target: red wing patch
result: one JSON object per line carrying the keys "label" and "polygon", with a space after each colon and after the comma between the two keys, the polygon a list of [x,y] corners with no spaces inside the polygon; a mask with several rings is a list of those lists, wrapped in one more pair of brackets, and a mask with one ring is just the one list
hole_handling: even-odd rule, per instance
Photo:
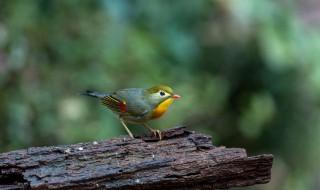
{"label": "red wing patch", "polygon": [[126,103],[127,102],[123,101],[119,104],[120,108],[120,110],[123,114],[124,113],[127,111]]}
{"label": "red wing patch", "polygon": [[125,113],[127,110],[126,102],[118,99],[110,95],[111,96],[106,96],[102,98],[102,103],[107,106],[107,107],[113,111],[121,113]]}

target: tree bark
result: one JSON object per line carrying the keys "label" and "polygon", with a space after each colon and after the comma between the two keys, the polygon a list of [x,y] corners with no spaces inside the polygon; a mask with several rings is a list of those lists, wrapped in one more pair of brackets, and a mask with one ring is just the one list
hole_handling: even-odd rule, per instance
{"label": "tree bark", "polygon": [[154,137],[145,136],[132,139],[126,136],[98,142],[90,142],[71,145],[44,147],[34,147],[0,154],[0,189],[98,189],[142,189],[146,190],[167,189],[227,189],[233,187],[240,187],[266,183],[270,180],[273,156],[269,154],[248,157],[244,149],[236,148],[214,147],[211,142],[211,137],[187,130],[183,127],[163,131],[163,140],[159,141]]}

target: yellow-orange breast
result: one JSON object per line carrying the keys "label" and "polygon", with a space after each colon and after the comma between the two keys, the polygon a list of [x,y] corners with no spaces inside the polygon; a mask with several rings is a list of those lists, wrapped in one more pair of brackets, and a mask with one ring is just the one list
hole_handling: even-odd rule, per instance
{"label": "yellow-orange breast", "polygon": [[151,117],[151,119],[155,119],[161,117],[167,110],[174,100],[172,98],[168,98],[168,99],[159,104],[153,111]]}

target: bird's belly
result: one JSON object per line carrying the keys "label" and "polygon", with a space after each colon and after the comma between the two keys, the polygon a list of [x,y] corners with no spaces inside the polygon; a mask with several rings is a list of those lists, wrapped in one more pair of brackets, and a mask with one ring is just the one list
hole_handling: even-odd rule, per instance
{"label": "bird's belly", "polygon": [[167,110],[161,109],[157,110],[154,110],[152,114],[151,119],[156,119],[162,116],[166,111]]}
{"label": "bird's belly", "polygon": [[127,115],[123,115],[119,117],[123,118],[126,122],[134,124],[139,124],[144,123],[150,120],[150,118],[146,116],[137,116]]}

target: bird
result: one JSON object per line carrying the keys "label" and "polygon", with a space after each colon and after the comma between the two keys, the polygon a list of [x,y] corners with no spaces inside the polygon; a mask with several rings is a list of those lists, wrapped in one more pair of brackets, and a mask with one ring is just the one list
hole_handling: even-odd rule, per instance
{"label": "bird", "polygon": [[181,97],[180,95],[174,93],[171,87],[164,85],[157,85],[150,88],[130,88],[122,89],[112,92],[107,92],[105,93],[88,90],[80,94],[84,95],[97,98],[109,109],[118,116],[120,122],[127,132],[130,137],[134,138],[133,133],[128,129],[127,123],[132,124],[140,124],[152,132],[154,136],[158,137],[161,141],[162,137],[161,131],[151,128],[147,123],[148,121],[159,118],[165,114],[170,106],[173,102]]}

